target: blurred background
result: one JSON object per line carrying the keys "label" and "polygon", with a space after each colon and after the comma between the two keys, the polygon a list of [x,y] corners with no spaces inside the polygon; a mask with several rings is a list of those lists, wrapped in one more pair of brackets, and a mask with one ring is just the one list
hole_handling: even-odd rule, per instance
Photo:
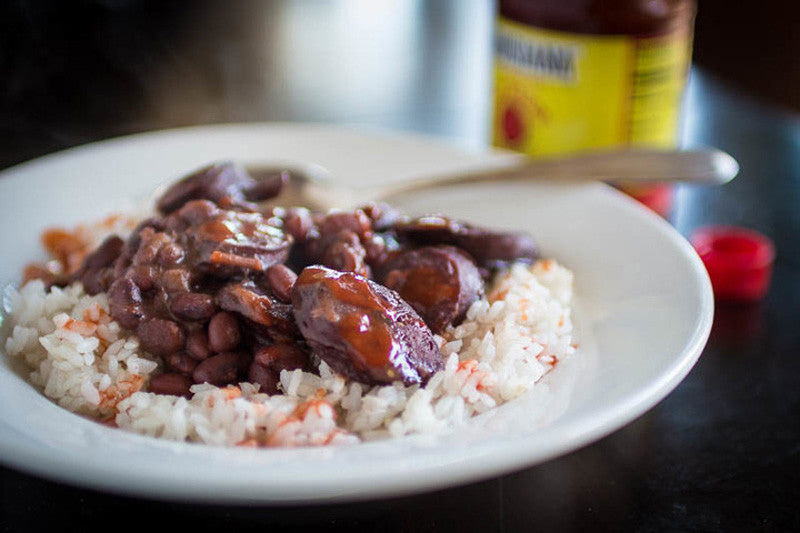
{"label": "blurred background", "polygon": [[[301,120],[364,124],[455,137],[469,144],[486,144],[490,138],[492,83],[492,35],[496,6],[491,0],[386,0],[292,1],[8,0],[0,5],[0,139],[0,168],[52,151],[104,138],[155,129],[224,122]],[[765,0],[760,3],[699,0],[696,21],[694,63],[708,76],[728,81],[732,89],[795,111],[800,110],[800,9],[794,0]]]}

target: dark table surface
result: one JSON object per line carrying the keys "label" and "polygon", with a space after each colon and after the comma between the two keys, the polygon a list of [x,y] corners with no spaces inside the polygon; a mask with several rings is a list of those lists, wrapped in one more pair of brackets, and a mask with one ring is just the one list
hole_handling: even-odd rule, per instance
{"label": "dark table surface", "polygon": [[[431,494],[348,505],[282,508],[178,504],[122,497],[69,487],[0,467],[0,523],[4,531],[104,529],[119,517],[146,527],[170,522],[199,531],[318,529],[410,531],[800,530],[800,250],[800,120],[732,92],[725,84],[695,69],[688,93],[684,140],[686,145],[711,144],[731,152],[741,163],[741,176],[724,188],[680,188],[671,220],[684,236],[705,223],[743,224],[773,238],[777,252],[771,291],[763,302],[750,305],[718,304],[711,338],[694,370],[663,402],[629,425],[594,444],[560,458],[505,476]],[[353,3],[308,4],[272,3],[254,4],[201,2],[183,10],[142,2],[85,2],[78,17],[55,4],[47,10],[18,7],[4,19],[18,34],[4,67],[6,84],[0,109],[0,167],[57,149],[123,133],[198,123],[264,120],[308,120],[376,125],[456,138],[466,145],[484,144],[488,127],[491,4],[476,2],[403,3],[390,9],[368,2],[353,13]]]}

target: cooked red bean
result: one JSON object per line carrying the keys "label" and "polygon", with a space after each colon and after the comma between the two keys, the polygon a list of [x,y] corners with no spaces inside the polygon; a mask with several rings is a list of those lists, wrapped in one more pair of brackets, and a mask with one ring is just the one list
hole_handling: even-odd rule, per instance
{"label": "cooked red bean", "polygon": [[185,250],[177,244],[173,242],[174,243],[168,243],[160,248],[157,256],[157,260],[161,265],[170,266],[178,265],[183,259],[185,255]]}
{"label": "cooked red bean", "polygon": [[325,237],[335,235],[343,230],[347,230],[356,234],[357,236],[362,237],[372,231],[372,221],[363,210],[357,209],[353,211],[333,212],[325,215],[319,224],[319,231],[321,236]]}
{"label": "cooked red bean", "polygon": [[190,292],[191,274],[189,270],[182,268],[171,268],[173,269],[164,270],[159,277],[159,283],[162,288],[169,293]]}
{"label": "cooked red bean", "polygon": [[273,345],[265,346],[260,347],[254,354],[254,361],[265,367],[270,368],[279,373],[283,370],[287,370],[306,369],[309,364],[309,356],[307,352],[295,344],[278,343]]}
{"label": "cooked red bean", "polygon": [[373,230],[378,231],[384,231],[396,223],[401,217],[399,212],[394,208],[388,204],[380,202],[365,205],[361,208],[371,220]]}
{"label": "cooked red bean", "polygon": [[241,337],[238,321],[234,315],[225,311],[215,314],[211,319],[208,326],[208,338],[211,349],[215,352],[223,352],[232,350],[239,344]]}
{"label": "cooked red bean", "polygon": [[191,378],[185,375],[177,373],[164,373],[151,378],[149,385],[149,391],[156,394],[174,395],[175,396],[191,397],[190,387],[193,383]]}
{"label": "cooked red bean", "polygon": [[83,285],[85,292],[90,295],[95,295],[104,291],[104,288],[100,278],[101,272],[99,269],[91,269],[93,270],[84,269],[78,277],[79,280]]}
{"label": "cooked red bean", "polygon": [[284,219],[284,230],[295,239],[296,242],[303,243],[312,235],[312,231],[315,231],[313,220],[309,210],[301,207],[287,209]]}
{"label": "cooked red bean", "polygon": [[181,352],[176,352],[167,356],[166,361],[167,365],[173,370],[182,374],[191,375],[198,364],[198,361],[190,357],[187,353]]}
{"label": "cooked red bean", "polygon": [[322,254],[320,259],[320,263],[329,268],[340,271],[355,272],[365,277],[370,277],[371,273],[370,269],[366,262],[366,257],[367,253],[364,247],[355,233],[349,230],[342,230],[334,237],[330,241],[327,247]]}
{"label": "cooked red bean", "polygon": [[155,268],[149,265],[137,265],[131,267],[128,271],[128,277],[143,291],[147,291],[153,288],[155,283],[155,277],[157,273]]}
{"label": "cooked red bean", "polygon": [[248,370],[248,382],[259,385],[259,391],[268,394],[275,394],[279,392],[278,386],[279,380],[279,376],[277,372],[269,368],[262,365],[254,360],[251,364]]}
{"label": "cooked red bean", "polygon": [[159,318],[153,318],[141,321],[136,329],[137,336],[143,349],[155,355],[166,356],[183,349],[185,338],[184,334],[179,325],[173,321]]}
{"label": "cooked red bean", "polygon": [[266,275],[270,288],[278,300],[287,303],[291,303],[291,291],[298,276],[289,268],[282,264],[277,264],[272,266],[267,270]]}
{"label": "cooked red bean", "polygon": [[192,331],[187,337],[185,347],[187,354],[194,359],[200,361],[204,360],[211,356],[212,354],[208,339],[207,334],[203,329]]}
{"label": "cooked red bean", "polygon": [[220,386],[226,385],[236,381],[242,370],[243,364],[247,365],[247,359],[244,354],[237,352],[225,352],[220,354],[213,356],[199,363],[195,369],[192,376],[195,383],[209,383],[213,385]]}
{"label": "cooked red bean", "polygon": [[86,257],[84,261],[84,266],[88,269],[99,269],[111,265],[121,253],[125,243],[120,237],[113,235],[104,240],[100,246],[93,252]]}
{"label": "cooked red bean", "polygon": [[91,295],[97,294],[101,292],[107,291],[110,285],[114,281],[113,270],[108,267],[104,267],[100,268],[90,268],[85,270],[80,277],[80,279],[87,293]]}
{"label": "cooked red bean", "polygon": [[441,354],[430,330],[413,309],[394,292],[355,273],[339,272],[319,266],[305,268],[299,277],[293,292],[293,308],[297,323],[305,339],[317,355],[336,371],[366,383],[389,383],[400,379],[407,384],[423,382],[443,366]]}
{"label": "cooked red bean", "polygon": [[152,265],[155,261],[161,248],[166,245],[172,243],[172,238],[164,232],[158,231],[150,227],[145,227],[139,234],[140,242],[138,248],[133,256],[132,261],[133,265]]}
{"label": "cooked red bean", "polygon": [[210,295],[202,293],[181,293],[176,295],[171,299],[170,306],[171,312],[179,319],[190,321],[195,321],[208,320],[214,315],[216,308],[213,297]]}
{"label": "cooked red bean", "polygon": [[108,294],[110,313],[112,317],[124,327],[130,329],[135,329],[144,315],[143,303],[141,293],[138,287],[132,280],[125,278],[119,278],[113,282],[109,289]]}
{"label": "cooked red bean", "polygon": [[280,372],[284,370],[307,369],[309,364],[309,356],[307,352],[295,344],[275,344],[268,346],[264,346],[256,350],[248,374],[249,381],[260,385],[260,391],[273,395],[279,391],[277,385],[280,380]]}
{"label": "cooked red bean", "polygon": [[382,269],[380,280],[387,287],[394,290],[417,311],[434,333],[442,332],[448,325],[460,322],[469,307],[483,291],[483,281],[477,268],[471,258],[457,248],[450,246],[431,246],[397,253],[387,260]]}
{"label": "cooked red bean", "polygon": [[368,264],[374,267],[379,266],[384,263],[388,255],[387,245],[383,235],[374,234],[367,238],[366,238],[362,244],[365,250],[365,259]]}

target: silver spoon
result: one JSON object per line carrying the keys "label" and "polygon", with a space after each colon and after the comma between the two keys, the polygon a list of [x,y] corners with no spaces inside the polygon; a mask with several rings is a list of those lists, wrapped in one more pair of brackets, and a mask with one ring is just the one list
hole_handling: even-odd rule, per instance
{"label": "silver spoon", "polygon": [[[389,201],[408,194],[441,187],[502,181],[539,181],[567,183],[572,182],[599,181],[616,184],[643,184],[661,182],[678,182],[714,185],[727,183],[738,174],[739,166],[735,159],[725,152],[714,148],[683,151],[633,149],[555,158],[521,158],[517,163],[480,169],[473,172],[459,172],[451,174],[442,174],[383,185],[357,188],[342,186],[334,181],[327,169],[313,164],[298,168],[289,168],[290,178],[275,203],[283,205],[301,205],[317,210],[326,210],[333,207],[347,209],[373,201]],[[248,165],[248,171],[255,177],[275,172],[276,168]]]}

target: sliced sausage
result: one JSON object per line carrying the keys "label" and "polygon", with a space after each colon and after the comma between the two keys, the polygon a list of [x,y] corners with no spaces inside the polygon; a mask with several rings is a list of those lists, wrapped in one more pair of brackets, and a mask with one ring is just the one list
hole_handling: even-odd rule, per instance
{"label": "sliced sausage", "polygon": [[449,244],[461,248],[474,258],[479,266],[492,268],[504,263],[517,260],[532,261],[538,257],[538,249],[531,236],[520,232],[498,232],[437,216],[428,216],[396,224],[395,229],[399,236],[417,244]]}
{"label": "sliced sausage", "polygon": [[168,188],[157,202],[157,208],[161,213],[168,214],[178,209],[190,200],[205,199],[218,204],[225,199],[235,202],[244,200],[244,190],[255,185],[254,181],[243,167],[230,161],[223,161],[202,168],[185,177]]}
{"label": "sliced sausage", "polygon": [[251,174],[254,182],[242,189],[246,199],[253,202],[257,202],[267,200],[278,196],[290,179],[290,173],[285,170],[280,171],[268,171],[258,174]]}
{"label": "sliced sausage", "polygon": [[179,240],[187,250],[191,260],[186,262],[190,266],[219,277],[229,277],[253,271],[264,271],[271,265],[285,262],[293,240],[282,229],[257,213],[243,213],[232,211],[221,210],[209,218],[189,227],[179,236]]}
{"label": "sliced sausage", "polygon": [[228,284],[217,293],[217,301],[220,308],[242,315],[245,319],[250,321],[256,333],[274,341],[286,341],[296,338],[298,334],[293,315],[291,305],[279,302],[262,293],[251,280],[238,283]]}
{"label": "sliced sausage", "polygon": [[380,280],[385,286],[398,292],[402,298],[415,309],[434,333],[440,333],[449,325],[458,323],[464,316],[469,307],[483,293],[483,281],[477,268],[472,259],[459,249],[451,246],[428,246],[395,254],[387,260],[383,267]]}
{"label": "sliced sausage", "polygon": [[305,268],[298,279],[293,292],[293,308],[295,318],[304,338],[316,354],[336,371],[366,383],[388,383],[399,380],[407,384],[423,382],[443,366],[442,357],[432,333],[416,312],[393,291],[352,272],[339,272],[320,266]]}

